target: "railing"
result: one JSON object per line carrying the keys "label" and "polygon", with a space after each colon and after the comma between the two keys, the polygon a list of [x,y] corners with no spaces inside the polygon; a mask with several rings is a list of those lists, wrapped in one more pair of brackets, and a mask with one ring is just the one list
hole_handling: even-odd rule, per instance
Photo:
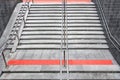
{"label": "railing", "polygon": [[[21,9],[23,10],[20,12],[19,18],[17,19],[17,22],[13,30],[12,30],[12,34],[10,34],[10,37],[4,42],[3,45],[0,47],[1,51],[0,52],[2,54],[5,65],[7,67],[8,65],[7,65],[7,59],[5,58],[5,55],[4,53],[6,49],[12,43],[14,42],[14,45],[11,51],[14,52],[17,49],[15,48],[17,45],[19,41],[19,39],[21,34],[21,30],[22,30],[22,28],[24,27],[26,21],[26,17],[27,17],[26,15],[28,14],[29,11],[29,7],[31,7],[29,5],[30,0],[26,0],[26,2],[25,3],[24,6],[23,5]],[[20,21],[23,21],[21,22],[19,29],[17,29],[19,25]],[[24,13],[24,11],[27,11]],[[28,6],[26,7],[26,5]],[[25,10],[25,9],[27,9]],[[21,26],[22,25],[22,26]],[[14,41],[15,41],[15,42]],[[16,41],[17,41],[17,42]],[[16,42],[16,43],[15,43]]]}
{"label": "railing", "polygon": [[[60,54],[60,72],[61,76],[62,76],[62,66],[65,66],[63,67],[67,69],[67,80],[69,80],[69,61],[68,63],[69,59],[69,55],[68,44],[68,28],[67,21],[68,23],[67,18],[67,14],[66,9],[67,11],[66,3],[67,5],[67,0],[62,0],[62,20],[61,33],[61,53],[63,54]],[[62,77],[61,78],[61,80],[62,80]],[[64,63],[64,64],[63,65],[63,63]]]}
{"label": "railing", "polygon": [[95,0],[98,6],[99,12],[100,12],[101,20],[105,29],[106,32],[109,39],[116,49],[120,52],[120,43],[115,39],[113,35],[112,35],[107,22],[106,19],[106,17],[105,17],[103,9],[101,5],[100,0]]}

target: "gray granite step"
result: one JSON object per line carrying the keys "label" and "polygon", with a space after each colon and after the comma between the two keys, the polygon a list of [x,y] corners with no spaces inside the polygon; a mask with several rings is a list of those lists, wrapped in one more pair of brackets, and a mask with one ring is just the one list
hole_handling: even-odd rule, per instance
{"label": "gray granite step", "polygon": [[[56,48],[54,49],[61,48],[61,45],[59,44],[54,44],[50,43],[52,44],[23,44],[18,46],[17,48],[28,49],[37,49],[35,48],[40,49],[44,49],[51,48],[53,49]],[[108,49],[109,47],[105,44],[69,44],[68,48],[69,46],[70,50],[71,48],[74,49],[100,49],[98,48],[103,49]]]}
{"label": "gray granite step", "polygon": [[[22,35],[43,35],[41,34],[46,35],[61,35],[62,33],[62,31],[24,31],[23,30]],[[85,34],[92,35],[90,34],[97,35],[101,35],[105,33],[102,31],[68,31],[67,34],[70,35],[80,35]]]}
{"label": "gray granite step", "polygon": [[[27,17],[27,20],[50,20],[48,19],[53,20],[61,20],[63,18],[61,17],[44,17],[40,16],[42,17]],[[91,19],[89,20],[99,19],[99,17],[85,17],[79,16],[81,17],[68,17],[68,21],[69,19],[74,20],[85,20],[83,19],[88,20]]]}
{"label": "gray granite step", "polygon": [[[42,17],[40,16],[44,17],[42,16],[50,17],[48,16],[57,17],[61,17],[63,15],[61,14],[28,14],[28,17]],[[81,14],[80,13],[78,14],[73,13],[71,14],[66,15],[69,17],[69,16],[73,17],[77,16],[78,17],[82,16],[83,17],[87,16],[92,17],[97,17],[99,15],[97,14],[87,14],[89,13]]]}
{"label": "gray granite step", "polygon": [[[72,27],[76,26],[83,27],[89,27],[87,26],[91,27],[95,26],[94,27],[96,26],[97,27],[103,26],[100,24],[84,24],[80,23],[82,24],[78,23],[74,24],[76,23],[72,24],[74,23],[70,24],[68,24],[68,26],[72,26]],[[56,26],[63,26],[60,24],[55,23],[53,24],[26,24],[25,27],[29,27],[29,26],[33,27],[40,26],[38,27],[43,26],[47,26],[45,27],[49,26],[53,26],[51,27]]]}
{"label": "gray granite step", "polygon": [[[55,36],[57,35],[25,35],[20,37],[22,38],[20,39],[40,39],[44,38],[43,39],[45,38],[48,39],[46,38],[50,39],[48,38],[55,39],[61,39],[61,35],[59,36],[60,35]],[[107,38],[103,35],[68,35],[68,38],[71,39],[104,39]]]}
{"label": "gray granite step", "polygon": [[[8,74],[10,73],[4,73],[0,79],[1,80],[24,80],[22,79],[28,80],[32,80],[30,79],[35,80],[60,80],[61,76],[61,74],[59,73],[14,73]],[[120,74],[118,73],[78,73],[80,74],[76,73],[70,73],[69,75],[69,79],[72,80],[119,80],[120,78]],[[62,74],[62,79],[66,79],[64,80],[68,79],[67,76],[67,74],[65,73]]]}
{"label": "gray granite step", "polygon": [[[60,70],[59,66],[39,66],[35,65],[37,66],[13,66],[11,67],[7,70],[5,70],[5,73],[1,76],[0,80],[7,80],[12,79],[17,80],[30,79],[39,80],[37,79],[41,80],[45,79],[54,80],[54,79],[56,80],[60,80],[60,77],[64,78],[62,79],[67,79],[68,77],[66,76],[68,76],[66,72],[65,74],[65,72],[61,74],[58,72],[55,71],[60,71]],[[115,65],[109,65],[111,66],[105,65],[101,65],[103,66],[97,65],[90,65],[88,66],[70,66],[69,69],[72,73],[69,73],[69,79],[72,80],[92,80],[90,79],[95,80],[119,80],[120,78],[120,73],[117,72],[120,72],[120,70],[119,66]],[[7,71],[12,71],[14,73],[7,73]],[[48,73],[42,73],[43,70],[43,72],[46,71],[47,69]],[[15,73],[15,72],[19,72],[20,73]],[[27,73],[23,73],[25,72],[27,71]],[[78,72],[76,73],[73,72]],[[88,73],[85,72],[90,72]],[[64,72],[64,69],[63,70]]]}
{"label": "gray granite step", "polygon": [[[56,44],[50,43],[48,44],[21,44],[17,46],[17,49],[24,49],[22,50],[27,49],[60,49],[61,48],[61,44]],[[107,44],[69,44],[68,48],[71,49],[108,49],[109,48]],[[9,45],[8,48],[11,48],[12,46],[13,45]],[[64,48],[64,47],[63,46],[63,48]]]}
{"label": "gray granite step", "polygon": [[[89,71],[94,72],[99,72],[97,73],[102,72],[113,72],[111,71],[116,72],[114,71],[118,72],[116,71],[120,72],[120,68],[119,65],[69,65],[69,71],[74,71],[83,73],[81,72],[85,71],[88,72],[86,71],[91,72]],[[8,72],[6,71],[14,71],[12,72],[17,71],[22,71],[20,72],[25,71],[31,71],[35,72],[46,71],[50,72],[48,71],[60,71],[60,65],[27,65],[29,66],[25,65],[16,65],[12,66],[8,66],[10,67],[4,70],[4,71]],[[62,70],[65,71],[66,71],[66,67],[65,69],[62,65]]]}
{"label": "gray granite step", "polygon": [[[30,11],[61,11],[63,9],[61,7],[55,8],[50,8],[52,7],[48,8],[30,8]],[[93,11],[97,9],[95,8],[81,8],[77,7],[73,8],[71,7],[67,7],[67,11],[73,11],[77,10],[84,11],[85,10],[90,11],[94,10]]]}
{"label": "gray granite step", "polygon": [[[62,11],[30,11],[29,14],[62,14]],[[65,12],[69,14],[66,15],[73,14],[77,13],[76,14],[78,13],[79,14],[85,13],[83,14],[94,14],[98,12],[96,11],[67,11]]]}
{"label": "gray granite step", "polygon": [[[56,23],[60,22],[59,23],[63,21],[61,20],[27,20],[26,23],[28,23],[32,24],[33,22],[33,24],[37,23],[35,24],[39,23],[43,23],[47,22],[50,23],[51,22]],[[69,20],[66,22],[70,23],[74,23],[72,22],[77,23],[83,23],[81,22],[88,23],[100,23],[100,20]],[[21,21],[20,20],[20,22],[21,22]]]}
{"label": "gray granite step", "polygon": [[[25,31],[61,31],[61,27],[28,27],[26,28],[22,29]],[[104,29],[101,27],[68,27],[68,31],[102,31]],[[14,31],[14,28],[13,29]],[[64,28],[64,30],[65,30],[65,29]]]}
{"label": "gray granite step", "polygon": [[[55,44],[53,43],[60,44],[61,42],[61,40],[20,40],[20,42],[18,43],[23,44],[44,44],[44,43],[46,44],[49,43],[47,44],[52,43]],[[102,43],[100,44],[104,44],[108,42],[105,40],[96,40],[92,39],[94,40],[69,40],[68,43],[71,44],[78,44],[82,43],[87,44],[95,44],[96,43],[97,44]]]}

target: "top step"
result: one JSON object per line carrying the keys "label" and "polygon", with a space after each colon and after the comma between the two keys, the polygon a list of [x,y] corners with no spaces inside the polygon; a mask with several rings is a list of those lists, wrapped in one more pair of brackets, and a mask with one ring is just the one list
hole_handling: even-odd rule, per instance
{"label": "top step", "polygon": [[[99,72],[97,73],[102,72],[104,72],[102,73],[107,72],[120,72],[120,67],[117,65],[70,65],[69,67],[69,71],[84,72],[82,71],[87,72]],[[24,65],[15,65],[13,66],[8,66],[10,67],[6,69],[2,72],[12,71],[13,72],[18,71],[20,72],[25,71],[29,71],[27,72],[31,71],[35,72],[48,71],[59,71],[60,69],[60,65],[28,65],[30,66]],[[66,71],[66,69],[63,69],[63,71]]]}
{"label": "top step", "polygon": [[[34,8],[47,7],[53,7],[57,8],[58,6],[58,8],[63,6],[62,3],[60,4],[31,4],[31,8],[36,7]],[[93,4],[66,4],[66,7],[81,7],[79,8],[84,7],[90,7],[88,8],[92,7],[95,7],[95,5]]]}
{"label": "top step", "polygon": [[[32,6],[62,6],[63,5],[62,2],[59,4],[44,4],[34,3],[30,5]],[[94,6],[96,4],[92,3],[87,3],[75,4],[71,4],[67,3],[66,6]]]}

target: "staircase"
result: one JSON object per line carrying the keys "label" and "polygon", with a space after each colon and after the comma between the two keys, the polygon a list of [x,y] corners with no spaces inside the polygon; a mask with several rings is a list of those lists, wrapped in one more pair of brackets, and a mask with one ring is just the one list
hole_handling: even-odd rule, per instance
{"label": "staircase", "polygon": [[[120,78],[120,68],[119,66],[111,54],[107,41],[107,38],[102,25],[100,21],[98,13],[96,7],[94,3],[85,3],[83,4],[66,4],[67,21],[68,33],[67,32],[68,38],[68,39],[69,60],[97,60],[111,60],[113,64],[91,64],[87,65],[87,63],[83,63],[81,66],[79,63],[76,65],[69,65],[69,74],[67,73],[67,69],[62,66],[58,65],[24,65],[11,65],[6,69],[4,70],[2,76],[1,74],[0,80],[24,80],[22,79],[28,80],[32,80],[30,79],[37,80],[88,80],[119,80]],[[20,40],[16,48],[16,52],[13,53],[11,58],[8,60],[59,60],[61,55],[62,55],[61,50],[61,34],[63,34],[61,30],[62,30],[61,25],[62,27],[62,5],[60,4],[35,4],[35,3],[30,5],[30,9],[23,29],[20,38]],[[13,47],[14,41],[13,43],[9,45],[7,49],[11,49]],[[63,51],[66,48],[62,47]],[[16,29],[14,28],[14,26],[12,30]],[[20,23],[19,26],[17,27],[20,27]]]}
{"label": "staircase", "polygon": [[[28,15],[27,18],[25,27],[23,28],[23,32],[22,32],[19,44],[17,47],[17,49],[60,49],[61,47],[61,36],[62,32],[61,32],[62,14],[61,15],[62,8],[61,4],[46,4],[42,5],[36,4],[32,4]],[[79,49],[83,48],[94,49],[106,49],[109,47],[105,44],[107,43],[105,39],[107,38],[104,35],[103,29],[101,26],[99,18],[95,7],[94,4],[68,4],[67,7],[68,25],[68,33],[69,49]],[[12,47],[10,46],[9,46],[10,48]]]}

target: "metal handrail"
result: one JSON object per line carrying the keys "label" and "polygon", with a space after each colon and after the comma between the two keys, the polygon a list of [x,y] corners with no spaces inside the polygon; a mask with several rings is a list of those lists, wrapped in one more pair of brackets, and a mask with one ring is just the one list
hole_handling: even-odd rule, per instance
{"label": "metal handrail", "polygon": [[[64,68],[67,68],[67,80],[69,80],[69,63],[68,65],[69,57],[68,44],[68,36],[67,32],[68,34],[67,20],[66,6],[67,0],[62,0],[62,18],[61,31],[61,53],[63,54],[60,54],[60,73],[61,75],[60,80],[62,80],[62,66],[64,66]],[[67,54],[67,59],[66,56],[66,52]],[[63,63],[64,61],[64,65]]]}
{"label": "metal handrail", "polygon": [[65,0],[64,9],[65,7],[64,11],[65,9],[65,24],[64,22],[65,26],[64,25],[65,29],[65,41],[66,39],[65,43],[66,41],[65,45],[66,47],[65,46],[66,50],[66,54],[67,56],[66,61],[67,73],[67,80],[69,80],[69,56],[68,43],[68,18],[66,10],[67,11],[66,3],[67,5],[67,0]]}
{"label": "metal handrail", "polygon": [[62,71],[63,59],[63,32],[64,20],[63,22],[64,18],[63,16],[64,14],[63,10],[64,11],[63,3],[64,5],[64,0],[62,0],[61,9],[62,7],[61,12],[61,50],[60,48],[61,52],[60,50],[61,53],[59,54],[60,62],[60,80],[62,80]]}
{"label": "metal handrail", "polygon": [[62,6],[61,13],[61,17],[62,15],[61,19],[62,23],[61,21],[61,47],[60,51],[61,49],[61,54],[59,54],[60,60],[60,80],[63,80],[62,73],[63,62],[63,58],[64,54],[63,56],[64,49],[63,51],[64,44],[63,46],[64,40],[63,41],[64,35],[63,37],[64,33],[63,35],[64,31],[64,4],[65,0],[62,0],[61,8]]}
{"label": "metal handrail", "polygon": [[[22,12],[20,13],[19,19],[17,20],[17,23],[16,26],[14,27],[14,30],[12,31],[12,33],[9,38],[4,42],[3,45],[0,47],[1,50],[0,53],[2,53],[3,59],[4,60],[5,64],[6,67],[9,66],[7,65],[7,62],[6,62],[7,60],[5,58],[4,52],[9,45],[10,44],[15,40],[16,37],[18,40],[19,41],[19,36],[18,35],[20,34],[18,33],[19,29],[17,30],[17,28],[22,17],[22,21],[25,20],[24,18],[25,15],[22,14],[24,13],[25,5],[24,5],[24,7],[22,7]],[[25,1],[25,4],[29,3],[30,0],[27,0]],[[9,41],[9,43],[7,43]],[[15,33],[17,33],[15,34]],[[9,40],[10,40],[10,41]]]}
{"label": "metal handrail", "polygon": [[[120,49],[116,46],[115,41],[119,47],[120,45],[120,44],[114,37],[111,33],[110,28],[109,30],[108,24],[105,17],[104,12],[101,6],[101,4],[99,0],[96,0],[99,7],[99,10],[102,17],[101,17],[103,21],[103,24],[107,33],[107,35],[109,39],[118,51],[120,52]],[[113,42],[113,40],[114,40],[114,41]]]}

